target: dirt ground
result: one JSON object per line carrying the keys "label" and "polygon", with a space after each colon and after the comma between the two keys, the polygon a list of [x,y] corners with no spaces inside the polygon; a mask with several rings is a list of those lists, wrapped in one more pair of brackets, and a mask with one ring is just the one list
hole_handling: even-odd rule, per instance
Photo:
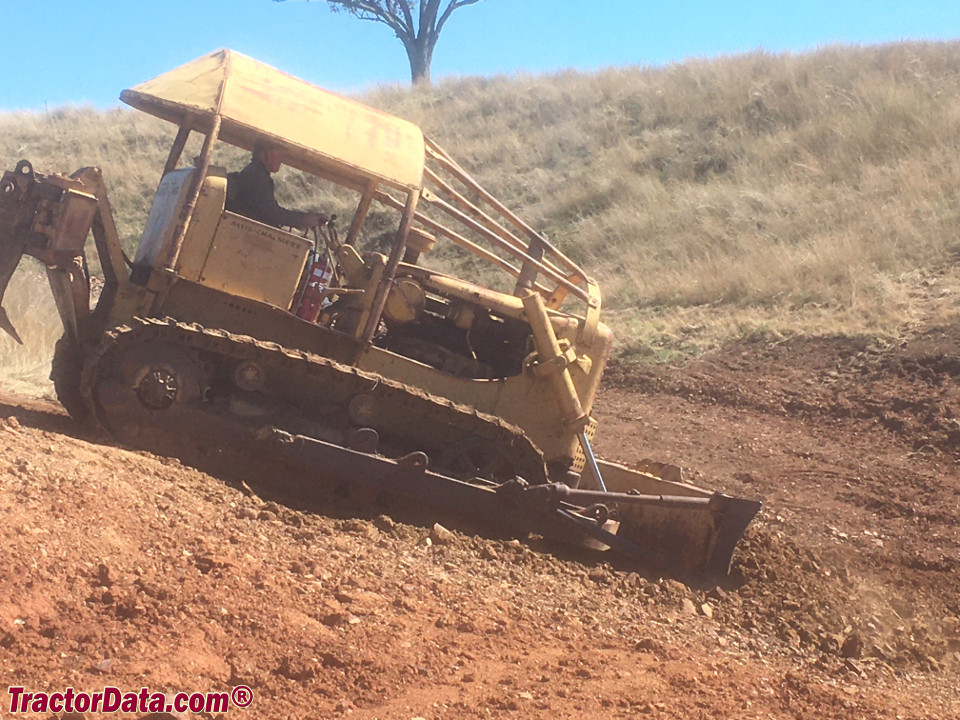
{"label": "dirt ground", "polygon": [[[0,397],[0,549],[0,665],[5,683],[40,690],[120,688],[170,692],[251,688],[255,698],[247,710],[231,708],[227,717],[476,718],[960,718],[960,470],[960,330],[949,327],[890,348],[847,339],[736,344],[680,368],[612,367],[595,411],[600,424],[596,449],[606,458],[630,461],[646,457],[681,464],[692,482],[765,502],[765,507],[741,543],[729,582],[717,589],[694,589],[599,556],[574,557],[533,538],[498,538],[443,531],[339,497],[311,507],[263,500],[264,493],[145,453],[126,450],[83,435],[52,401]],[[10,717],[9,696],[3,691],[0,717]]]}

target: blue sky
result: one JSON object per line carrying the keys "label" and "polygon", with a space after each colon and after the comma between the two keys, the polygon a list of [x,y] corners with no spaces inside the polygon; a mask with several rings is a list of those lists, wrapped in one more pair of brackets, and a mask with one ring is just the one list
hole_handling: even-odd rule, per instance
{"label": "blue sky", "polygon": [[[0,18],[7,33],[0,86],[0,110],[39,109],[67,104],[115,105],[120,91],[215,49],[230,47],[327,88],[351,93],[381,83],[406,83],[410,72],[401,46],[385,26],[330,13],[325,2],[239,0],[5,0]],[[567,68],[590,69],[615,65],[659,65],[696,57],[711,57],[757,50],[798,52],[833,43],[869,44],[907,39],[960,39],[960,2],[943,0],[791,0],[678,0],[662,3],[625,0],[484,0],[456,12],[441,36],[433,61],[434,80],[450,76],[553,72]]]}

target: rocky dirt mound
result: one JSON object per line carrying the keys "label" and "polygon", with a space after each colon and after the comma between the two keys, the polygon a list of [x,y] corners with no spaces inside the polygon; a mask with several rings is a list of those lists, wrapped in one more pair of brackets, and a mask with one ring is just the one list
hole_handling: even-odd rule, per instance
{"label": "rocky dirt mound", "polygon": [[0,546],[10,561],[0,566],[0,657],[10,682],[38,690],[148,687],[166,693],[251,687],[257,716],[390,718],[509,717],[603,717],[948,718],[960,714],[955,687],[960,670],[960,608],[956,590],[958,473],[945,447],[918,452],[913,435],[888,427],[878,417],[829,410],[840,397],[892,407],[892,388],[916,401],[953,397],[952,375],[935,384],[913,372],[909,393],[897,384],[909,348],[874,352],[837,343],[736,347],[686,368],[626,375],[598,401],[600,452],[617,460],[651,457],[686,465],[693,481],[766,501],[765,510],[741,543],[730,580],[720,588],[691,588],[603,556],[575,556],[534,537],[504,538],[467,534],[415,517],[333,496],[312,507],[274,497],[268,476],[253,488],[212,477],[167,459],[89,441],[53,405],[8,398],[0,407],[0,448]]}
{"label": "rocky dirt mound", "polygon": [[737,343],[708,356],[680,372],[636,368],[627,364],[615,365],[605,377],[608,384],[648,392],[694,397],[733,407],[814,420],[864,420],[878,425],[910,445],[914,452],[955,456],[960,452],[960,388],[955,381],[960,372],[960,329],[953,327],[933,328],[892,348],[874,340],[841,338],[794,339],[776,343]]}

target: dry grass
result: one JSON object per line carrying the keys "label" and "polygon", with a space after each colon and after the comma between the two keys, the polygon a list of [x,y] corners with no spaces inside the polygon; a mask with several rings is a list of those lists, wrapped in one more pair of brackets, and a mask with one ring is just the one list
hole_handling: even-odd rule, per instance
{"label": "dry grass", "polygon": [[0,376],[3,390],[34,396],[48,395],[53,396],[53,388],[49,375],[54,346],[63,331],[42,265],[32,260],[25,260],[14,274],[4,299],[4,306],[24,344],[19,345],[5,333],[0,330]]}
{"label": "dry grass", "polygon": [[[921,323],[953,319],[960,212],[960,43],[902,43],[876,47],[834,47],[803,55],[752,54],[660,68],[621,68],[592,73],[459,79],[420,89],[384,88],[361,99],[417,122],[494,192],[600,278],[608,319],[629,353],[667,358],[701,351],[733,337],[799,334],[867,334],[894,337]],[[85,163],[104,167],[123,236],[131,246],[139,235],[173,131],[168,125],[133,112],[69,108],[42,115],[0,115],[0,158],[5,166],[28,156],[40,170],[71,170]],[[311,180],[289,174],[281,179],[283,200],[292,205],[350,212],[354,198],[336,195]],[[242,155],[226,153],[220,161],[233,168],[243,163]],[[385,230],[394,219],[375,218]]]}
{"label": "dry grass", "polygon": [[[755,54],[657,69],[625,68],[598,73],[456,81],[417,93],[384,90],[372,100],[420,122],[492,188],[511,201],[602,280],[609,320],[628,345],[693,352],[742,334],[844,333],[897,335],[927,309],[927,296],[912,289],[925,278],[952,277],[960,221],[960,43],[940,43],[857,48],[837,47],[799,56]],[[952,305],[939,302],[934,314],[952,313]]]}

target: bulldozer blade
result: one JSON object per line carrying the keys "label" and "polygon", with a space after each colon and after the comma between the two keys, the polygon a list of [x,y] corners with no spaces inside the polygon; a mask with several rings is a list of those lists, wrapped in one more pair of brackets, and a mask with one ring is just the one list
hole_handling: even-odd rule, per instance
{"label": "bulldozer blade", "polygon": [[607,488],[613,495],[625,494],[627,498],[617,504],[621,524],[618,536],[648,550],[661,559],[663,565],[675,572],[692,573],[711,578],[719,578],[728,575],[734,551],[745,530],[762,507],[759,501],[733,497],[676,481],[663,479],[650,473],[631,469],[619,464],[600,460],[598,464],[603,474]]}
{"label": "bulldozer blade", "polygon": [[[636,494],[636,478],[632,493],[576,491],[559,484],[530,486],[520,480],[509,481],[494,488],[460,481],[429,470],[427,457],[421,453],[395,460],[272,428],[261,433],[266,451],[278,459],[316,475],[320,469],[332,478],[348,479],[384,493],[400,496],[440,509],[462,514],[469,507],[469,517],[592,549],[610,549],[666,574],[716,581],[727,574],[734,549],[743,532],[760,507],[760,503],[702,491],[690,495],[688,486],[643,475],[655,484],[664,482],[662,495]],[[624,483],[627,474],[642,474],[601,461],[605,475],[608,471],[614,482]],[[600,508],[615,508],[621,522],[612,521]]]}

